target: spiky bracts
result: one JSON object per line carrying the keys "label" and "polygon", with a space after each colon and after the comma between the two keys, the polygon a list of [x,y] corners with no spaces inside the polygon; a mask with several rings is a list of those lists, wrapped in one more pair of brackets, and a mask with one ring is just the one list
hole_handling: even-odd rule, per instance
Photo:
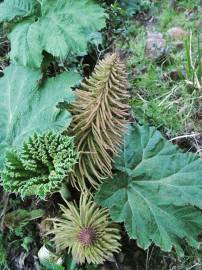
{"label": "spiky bracts", "polygon": [[119,230],[115,225],[111,223],[107,209],[101,208],[94,203],[87,195],[82,195],[80,199],[79,207],[75,204],[77,203],[67,202],[67,207],[61,205],[62,215],[61,219],[52,219],[54,224],[54,229],[50,233],[56,234],[54,239],[56,243],[61,250],[68,248],[68,252],[72,254],[73,258],[77,263],[82,264],[86,262],[96,264],[102,264],[106,260],[113,256],[113,253],[120,251],[120,242],[119,244],[120,237]]}
{"label": "spiky bracts", "polygon": [[123,135],[128,117],[128,109],[127,100],[128,96],[127,87],[127,76],[124,64],[122,62],[118,54],[114,53],[98,63],[92,76],[83,83],[81,85],[81,90],[76,90],[77,99],[70,109],[70,110],[73,115],[73,120],[70,129],[70,134],[75,136],[75,144],[80,154],[80,160],[71,176],[74,184],[78,183],[81,187],[85,187],[85,181],[88,180],[93,186],[97,186],[105,178],[111,175],[113,156],[117,153],[122,142]]}
{"label": "spiky bracts", "polygon": [[6,165],[3,174],[3,185],[5,189],[10,192],[19,192],[22,197],[32,195],[36,195],[43,198],[58,190],[67,174],[71,172],[78,159],[78,154],[74,146],[73,138],[59,134],[55,134],[50,132],[40,135],[36,133],[25,142],[20,153],[14,152],[7,152],[6,157]]}

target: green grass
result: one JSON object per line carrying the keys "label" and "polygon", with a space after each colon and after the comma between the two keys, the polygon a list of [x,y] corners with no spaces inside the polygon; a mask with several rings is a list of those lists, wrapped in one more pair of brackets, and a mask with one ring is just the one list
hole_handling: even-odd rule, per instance
{"label": "green grass", "polygon": [[[129,72],[130,84],[132,91],[132,95],[130,103],[135,116],[140,122],[149,123],[163,130],[170,135],[177,135],[200,130],[200,125],[197,121],[196,116],[197,112],[200,108],[199,98],[202,93],[193,87],[187,84],[185,73],[187,64],[186,49],[177,49],[175,44],[167,34],[167,30],[171,27],[180,26],[188,32],[192,30],[193,42],[193,57],[197,58],[197,53],[198,26],[202,12],[196,1],[178,1],[179,10],[175,10],[170,7],[169,1],[164,0],[154,4],[150,14],[156,18],[154,25],[143,26],[138,22],[131,21],[127,30],[124,34],[124,37],[119,45],[122,49],[127,50],[130,54],[127,64]],[[158,61],[148,59],[145,55],[145,44],[147,31],[157,31],[162,33],[166,41],[166,46],[164,56]],[[171,71],[176,71],[179,76],[179,80],[174,80],[169,75]]]}

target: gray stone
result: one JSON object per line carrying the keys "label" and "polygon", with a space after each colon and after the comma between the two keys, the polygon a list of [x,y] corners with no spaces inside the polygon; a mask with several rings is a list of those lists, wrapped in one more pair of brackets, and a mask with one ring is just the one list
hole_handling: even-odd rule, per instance
{"label": "gray stone", "polygon": [[188,32],[183,29],[184,28],[178,27],[174,27],[170,28],[167,32],[168,34],[171,38],[171,39],[179,41],[183,40],[184,38],[188,36]]}
{"label": "gray stone", "polygon": [[147,35],[145,50],[145,52],[146,56],[152,59],[156,59],[160,57],[163,53],[165,49],[166,45],[166,42],[164,38],[163,37],[162,33],[158,32],[148,32]]}

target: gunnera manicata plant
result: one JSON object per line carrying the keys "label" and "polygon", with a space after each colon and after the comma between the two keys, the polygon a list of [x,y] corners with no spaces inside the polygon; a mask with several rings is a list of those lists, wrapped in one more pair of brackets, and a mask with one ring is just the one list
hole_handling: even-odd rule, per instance
{"label": "gunnera manicata plant", "polygon": [[127,98],[129,97],[127,89],[127,75],[125,66],[117,53],[112,54],[107,56],[95,66],[95,70],[92,75],[81,84],[81,89],[76,90],[76,100],[70,108],[73,118],[70,128],[69,134],[75,136],[75,143],[77,150],[80,154],[80,158],[78,164],[76,164],[74,171],[71,175],[71,179],[74,184],[82,187],[86,187],[86,180],[90,182],[95,187],[107,177],[111,177],[112,164],[114,155],[116,155],[122,143],[123,134],[126,129],[126,125],[129,115],[128,111]]}
{"label": "gunnera manicata plant", "polygon": [[81,264],[85,263],[102,264],[106,260],[113,256],[113,253],[120,251],[120,245],[119,241],[121,237],[117,225],[111,222],[109,215],[108,210],[100,207],[86,194],[82,194],[80,198],[79,206],[74,202],[66,202],[67,206],[61,205],[62,217],[52,219],[54,226],[53,230],[47,233],[55,234],[54,240],[59,249],[63,250],[67,248],[68,252],[72,254],[73,258],[77,263]]}
{"label": "gunnera manicata plant", "polygon": [[5,168],[3,174],[3,185],[6,191],[20,193],[22,197],[33,195],[36,195],[43,199],[47,196],[59,190],[65,177],[72,171],[74,166],[78,160],[78,154],[75,148],[73,138],[59,133],[54,133],[50,131],[41,135],[36,133],[27,140],[23,145],[21,152],[11,151],[7,152]]}

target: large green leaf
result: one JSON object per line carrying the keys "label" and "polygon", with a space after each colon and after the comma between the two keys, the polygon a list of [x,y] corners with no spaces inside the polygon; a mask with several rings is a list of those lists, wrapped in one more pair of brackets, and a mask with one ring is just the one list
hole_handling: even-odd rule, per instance
{"label": "large green leaf", "polygon": [[44,49],[53,55],[64,59],[68,54],[76,53],[77,54],[85,54],[87,49],[87,44],[88,38],[90,34],[99,30],[105,27],[105,16],[104,11],[101,7],[90,0],[79,0],[75,1],[69,0],[61,0],[57,1],[53,0],[42,0],[42,15],[39,21],[39,26],[43,35],[42,36],[42,45]]}
{"label": "large green leaf", "polygon": [[71,87],[78,83],[80,76],[72,71],[66,72],[54,78],[50,78],[44,83],[42,87],[37,87],[37,82],[41,77],[41,73],[27,68],[12,65],[5,69],[4,77],[0,79],[0,168],[2,168],[5,152],[8,148],[21,146],[23,141],[30,135],[36,132],[40,133],[50,129],[55,131],[63,129],[68,126],[71,120],[71,116],[69,112],[65,110],[56,109],[56,105],[60,102],[66,101],[69,102],[73,101],[74,97]]}
{"label": "large green leaf", "polygon": [[103,206],[109,208],[113,220],[119,222],[124,222],[125,226],[130,238],[137,239],[137,243],[146,250],[153,242],[167,252],[174,246],[179,253],[181,253],[180,240],[185,238],[189,244],[196,247],[198,244],[196,240],[197,236],[202,230],[202,214],[195,206],[202,208],[202,161],[198,156],[191,153],[183,153],[175,146],[168,141],[157,131],[153,128],[142,126],[129,126],[128,134],[125,137],[123,150],[120,154],[115,163],[115,168],[117,172],[112,180],[106,181],[101,187],[96,197],[97,202]]}
{"label": "large green leaf", "polygon": [[37,2],[36,0],[5,0],[4,2],[0,4],[0,22],[10,21],[17,17],[22,17],[27,16],[33,12],[36,6]]}
{"label": "large green leaf", "polygon": [[34,22],[33,24],[33,19],[28,19],[21,22],[20,22],[14,27],[12,31],[9,35],[9,37],[13,45],[11,48],[10,57],[13,61],[14,62],[19,63],[20,65],[33,67],[34,68],[39,68],[41,64],[43,58],[41,52],[42,52],[42,48],[40,42],[40,33],[38,28],[36,24]]}
{"label": "large green leaf", "polygon": [[79,0],[75,1],[69,0],[41,0],[41,16],[36,20],[35,16],[19,23],[15,26],[9,36],[11,43],[11,59],[25,66],[39,68],[42,60],[42,51],[44,50],[57,57],[64,59],[70,55],[84,55],[87,51],[87,43],[91,40],[92,34],[94,34],[105,26],[105,22],[106,16],[103,9],[92,0]]}
{"label": "large green leaf", "polygon": [[123,9],[127,15],[132,16],[132,15],[137,13],[141,11],[147,10],[152,7],[150,6],[152,5],[150,0],[120,0],[118,1]]}

